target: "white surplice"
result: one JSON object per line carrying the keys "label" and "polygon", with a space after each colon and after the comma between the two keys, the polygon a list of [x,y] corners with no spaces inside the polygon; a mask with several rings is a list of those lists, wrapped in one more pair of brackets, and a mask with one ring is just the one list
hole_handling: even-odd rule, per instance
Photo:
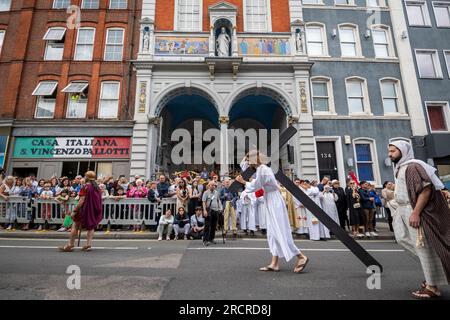
{"label": "white surplice", "polygon": [[271,254],[280,258],[284,257],[288,262],[297,255],[301,253],[294,243],[291,232],[286,205],[283,199],[274,175],[271,169],[265,165],[260,165],[257,170],[255,179],[246,183],[246,192],[254,192],[260,189],[264,189],[265,203],[267,207],[266,215],[267,231],[267,238]]}
{"label": "white surplice", "polygon": [[323,194],[322,205],[323,209],[327,214],[329,216],[339,225],[340,224],[339,219],[338,210],[337,212],[336,202],[338,198],[337,194],[330,192],[324,192]]}
{"label": "white surplice", "polygon": [[254,192],[248,192],[245,189],[241,194],[242,205],[240,219],[240,226],[242,230],[246,230],[257,231],[256,226],[255,208],[257,204],[257,200]]}
{"label": "white surplice", "polygon": [[[296,217],[299,221],[299,226],[295,231],[295,233],[300,234],[307,234],[309,233],[308,226],[308,218],[307,211],[303,206],[299,200],[297,198],[293,197],[293,201],[295,209]],[[307,190],[306,190],[301,187],[299,187],[301,190],[307,194]]]}
{"label": "white surplice", "polygon": [[[308,231],[309,229],[310,240],[318,240],[322,239],[330,238],[330,233],[328,229],[307,209]],[[322,208],[321,202],[323,195],[317,187],[310,187],[307,191],[308,196],[320,207]]]}

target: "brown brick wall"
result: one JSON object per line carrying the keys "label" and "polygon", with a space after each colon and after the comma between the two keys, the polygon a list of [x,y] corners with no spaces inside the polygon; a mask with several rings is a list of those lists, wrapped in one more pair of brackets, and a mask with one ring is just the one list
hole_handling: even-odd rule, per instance
{"label": "brown brick wall", "polygon": [[[76,30],[66,30],[63,61],[43,61],[46,43],[42,38],[49,27],[58,26],[66,26],[67,14],[64,10],[57,10],[51,9],[53,0],[23,0],[13,2],[12,11],[0,13],[0,29],[6,30],[6,35],[0,59],[0,93],[0,118],[15,118],[19,120],[34,119],[36,98],[31,95],[39,81],[48,80],[55,80],[59,82],[55,112],[55,119],[65,118],[67,103],[67,95],[60,91],[71,81],[78,80],[89,80],[89,88],[87,118],[92,119],[97,117],[101,81],[116,80],[121,82],[121,90],[119,114],[119,120],[125,120],[132,119],[133,115],[135,88],[135,77],[130,66],[130,60],[136,59],[139,47],[139,20],[141,16],[141,1],[129,0],[128,10],[108,10],[109,0],[100,0],[100,10],[81,10],[81,27],[90,26],[96,28],[93,61],[80,62],[72,60],[74,56],[76,36]],[[106,32],[108,27],[120,27],[125,29],[124,57],[122,62],[103,62]],[[72,0],[72,4],[81,4],[81,0]]]}
{"label": "brown brick wall", "polygon": [[[273,32],[290,32],[290,26],[289,7],[288,0],[271,0],[272,28]],[[156,13],[155,22],[156,30],[174,30],[174,12],[175,0],[158,0],[156,4]],[[220,2],[220,0],[203,0],[203,31],[209,32],[209,20],[208,7]],[[225,1],[238,7],[237,28],[238,32],[243,32],[243,0],[227,0]]]}

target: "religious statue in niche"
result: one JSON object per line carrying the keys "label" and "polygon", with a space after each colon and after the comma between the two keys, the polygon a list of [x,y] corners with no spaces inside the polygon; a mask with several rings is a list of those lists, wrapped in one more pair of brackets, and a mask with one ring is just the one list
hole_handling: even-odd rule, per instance
{"label": "religious statue in niche", "polygon": [[301,31],[300,29],[296,29],[295,39],[296,49],[298,53],[303,53],[303,49],[302,36]]}
{"label": "religious statue in niche", "polygon": [[150,50],[150,36],[148,28],[146,28],[144,29],[143,42],[143,51],[145,52],[149,52]]}
{"label": "religious statue in niche", "polygon": [[230,56],[230,49],[231,39],[227,32],[226,28],[225,27],[221,27],[221,31],[217,38],[216,42],[216,46],[217,54],[220,57],[226,57]]}

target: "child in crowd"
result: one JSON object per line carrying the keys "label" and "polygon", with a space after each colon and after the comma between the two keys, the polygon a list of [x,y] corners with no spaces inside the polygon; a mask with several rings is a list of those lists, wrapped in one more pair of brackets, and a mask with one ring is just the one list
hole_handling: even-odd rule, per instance
{"label": "child in crowd", "polygon": [[69,219],[71,220],[71,215],[68,202],[69,202],[69,193],[68,189],[62,189],[59,194],[55,199],[60,205],[62,217],[64,218],[64,220],[63,224],[59,230],[56,231],[60,232],[64,232],[68,229],[65,226],[67,217],[70,217]]}
{"label": "child in crowd", "polygon": [[[42,231],[46,231],[46,226],[51,218],[52,205],[49,203],[42,203],[41,205],[42,219],[44,222],[43,224],[39,224],[38,232]],[[40,199],[43,200],[51,200],[53,197],[52,185],[49,181],[44,184],[44,188],[40,195]]]}

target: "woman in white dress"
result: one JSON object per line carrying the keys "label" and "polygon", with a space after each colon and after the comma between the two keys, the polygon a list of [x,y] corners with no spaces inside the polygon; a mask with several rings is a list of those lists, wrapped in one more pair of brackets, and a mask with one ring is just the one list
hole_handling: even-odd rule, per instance
{"label": "woman in white dress", "polygon": [[260,189],[264,189],[265,201],[267,208],[266,212],[267,236],[269,246],[272,257],[271,263],[267,266],[259,269],[261,271],[279,271],[279,257],[284,258],[289,262],[295,255],[297,258],[297,263],[294,269],[294,273],[301,273],[304,269],[309,261],[307,257],[301,253],[294,243],[289,222],[286,205],[284,202],[274,175],[271,169],[265,165],[265,156],[258,151],[253,151],[249,152],[245,159],[250,165],[256,169],[256,177],[250,182],[246,182],[240,175],[235,179],[246,186],[246,192],[254,192]]}

